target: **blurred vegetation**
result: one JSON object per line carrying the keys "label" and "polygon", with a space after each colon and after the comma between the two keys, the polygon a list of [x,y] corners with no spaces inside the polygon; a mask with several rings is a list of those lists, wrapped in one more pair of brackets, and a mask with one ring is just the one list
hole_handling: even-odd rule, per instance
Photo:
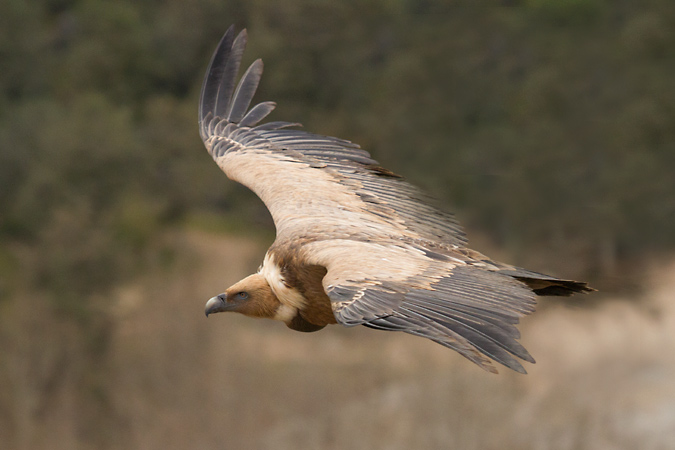
{"label": "blurred vegetation", "polygon": [[450,10],[425,1],[315,2],[295,0],[276,7],[260,1],[179,1],[7,0],[0,7],[0,263],[3,293],[21,281],[67,298],[82,299],[136,273],[146,261],[142,255],[160,230],[201,214],[217,214],[232,223],[271,227],[265,208],[244,189],[226,181],[202,149],[197,133],[195,107],[204,69],[216,42],[229,23],[249,27],[252,38],[246,58],[262,57],[270,70],[265,74],[258,99],[278,101],[277,119],[300,121],[310,130],[355,140],[386,165],[427,188],[458,213],[463,222],[510,251],[516,263],[530,254],[577,262],[577,274],[621,276],[622,262],[673,249],[675,212],[675,91],[672,80],[675,58],[675,6],[669,1],[654,0],[637,5],[590,0],[509,2],[529,7]]}
{"label": "blurred vegetation", "polygon": [[[146,0],[3,0],[0,9],[0,344],[23,355],[22,345],[13,347],[9,324],[20,299],[32,298],[34,310],[47,309],[69,324],[60,335],[37,330],[47,340],[63,337],[62,354],[79,350],[90,356],[82,365],[78,385],[99,400],[98,413],[106,414],[104,353],[113,322],[106,309],[106,292],[150,268],[172,263],[174,248],[163,232],[182,226],[230,232],[253,228],[269,233],[273,227],[264,206],[248,191],[225,178],[204,150],[197,131],[197,102],[204,70],[218,40],[230,23],[249,28],[251,40],[244,62],[263,57],[267,67],[257,99],[278,101],[273,120],[301,121],[307,130],[354,140],[387,166],[426,188],[457,213],[468,229],[508,252],[510,262],[591,279],[627,280],[636,269],[636,262],[675,248],[675,210],[675,4],[671,1],[541,0],[502,1],[511,8],[451,9],[426,0],[313,1],[287,0],[277,6],[260,0]],[[43,363],[36,343],[36,374]],[[0,421],[7,401],[0,392]],[[82,416],[97,417],[86,407]],[[0,384],[9,383],[0,369]]]}

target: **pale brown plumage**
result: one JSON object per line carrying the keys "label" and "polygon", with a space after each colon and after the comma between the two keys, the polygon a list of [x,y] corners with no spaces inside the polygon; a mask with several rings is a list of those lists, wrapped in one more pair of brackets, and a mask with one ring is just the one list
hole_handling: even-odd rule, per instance
{"label": "pale brown plumage", "polygon": [[397,175],[385,169],[356,144],[336,138],[317,135],[292,128],[299,124],[276,122],[256,125],[276,107],[272,102],[261,103],[248,110],[262,73],[262,61],[254,61],[235,88],[235,82],[247,37],[245,29],[235,38],[231,26],[221,41],[209,65],[202,90],[199,115],[200,132],[208,151],[228,177],[247,186],[263,200],[274,220],[278,236],[269,250],[259,272],[241,281],[207,302],[206,313],[234,311],[253,317],[265,317],[284,321],[290,328],[301,331],[316,331],[328,324],[361,325],[383,330],[400,331],[425,337],[453,349],[485,369],[495,372],[491,359],[521,373],[525,370],[515,357],[531,362],[535,361],[517,341],[520,336],[516,326],[520,317],[534,311],[536,295],[565,295],[593,290],[584,283],[560,279],[493,261],[479,253],[465,247],[466,239],[454,216],[437,208],[427,196]]}

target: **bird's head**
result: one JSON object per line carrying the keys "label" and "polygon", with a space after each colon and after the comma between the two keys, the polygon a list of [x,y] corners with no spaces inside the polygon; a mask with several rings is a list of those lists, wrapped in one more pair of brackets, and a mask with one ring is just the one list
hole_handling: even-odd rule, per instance
{"label": "bird's head", "polygon": [[260,274],[253,274],[238,282],[229,288],[223,293],[216,296],[207,301],[205,309],[205,313],[207,317],[212,313],[225,312],[237,312],[251,317],[268,318],[273,318],[280,304],[265,278]]}

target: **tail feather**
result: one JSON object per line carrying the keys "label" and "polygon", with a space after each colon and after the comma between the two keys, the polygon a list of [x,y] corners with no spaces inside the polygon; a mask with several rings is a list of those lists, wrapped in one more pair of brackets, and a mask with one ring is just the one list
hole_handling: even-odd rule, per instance
{"label": "tail feather", "polygon": [[584,293],[597,291],[585,282],[570,280],[559,279],[551,276],[520,268],[515,267],[513,268],[499,270],[499,273],[510,276],[524,283],[533,290],[535,294],[542,296],[570,296],[576,293]]}

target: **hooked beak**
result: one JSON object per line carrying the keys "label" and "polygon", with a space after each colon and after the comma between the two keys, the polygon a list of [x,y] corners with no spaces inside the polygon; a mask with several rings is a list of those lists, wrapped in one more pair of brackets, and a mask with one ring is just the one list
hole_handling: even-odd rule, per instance
{"label": "hooked beak", "polygon": [[212,298],[207,301],[205,308],[205,313],[207,318],[209,314],[216,313],[226,311],[229,309],[227,304],[225,301],[225,294],[221,294]]}

